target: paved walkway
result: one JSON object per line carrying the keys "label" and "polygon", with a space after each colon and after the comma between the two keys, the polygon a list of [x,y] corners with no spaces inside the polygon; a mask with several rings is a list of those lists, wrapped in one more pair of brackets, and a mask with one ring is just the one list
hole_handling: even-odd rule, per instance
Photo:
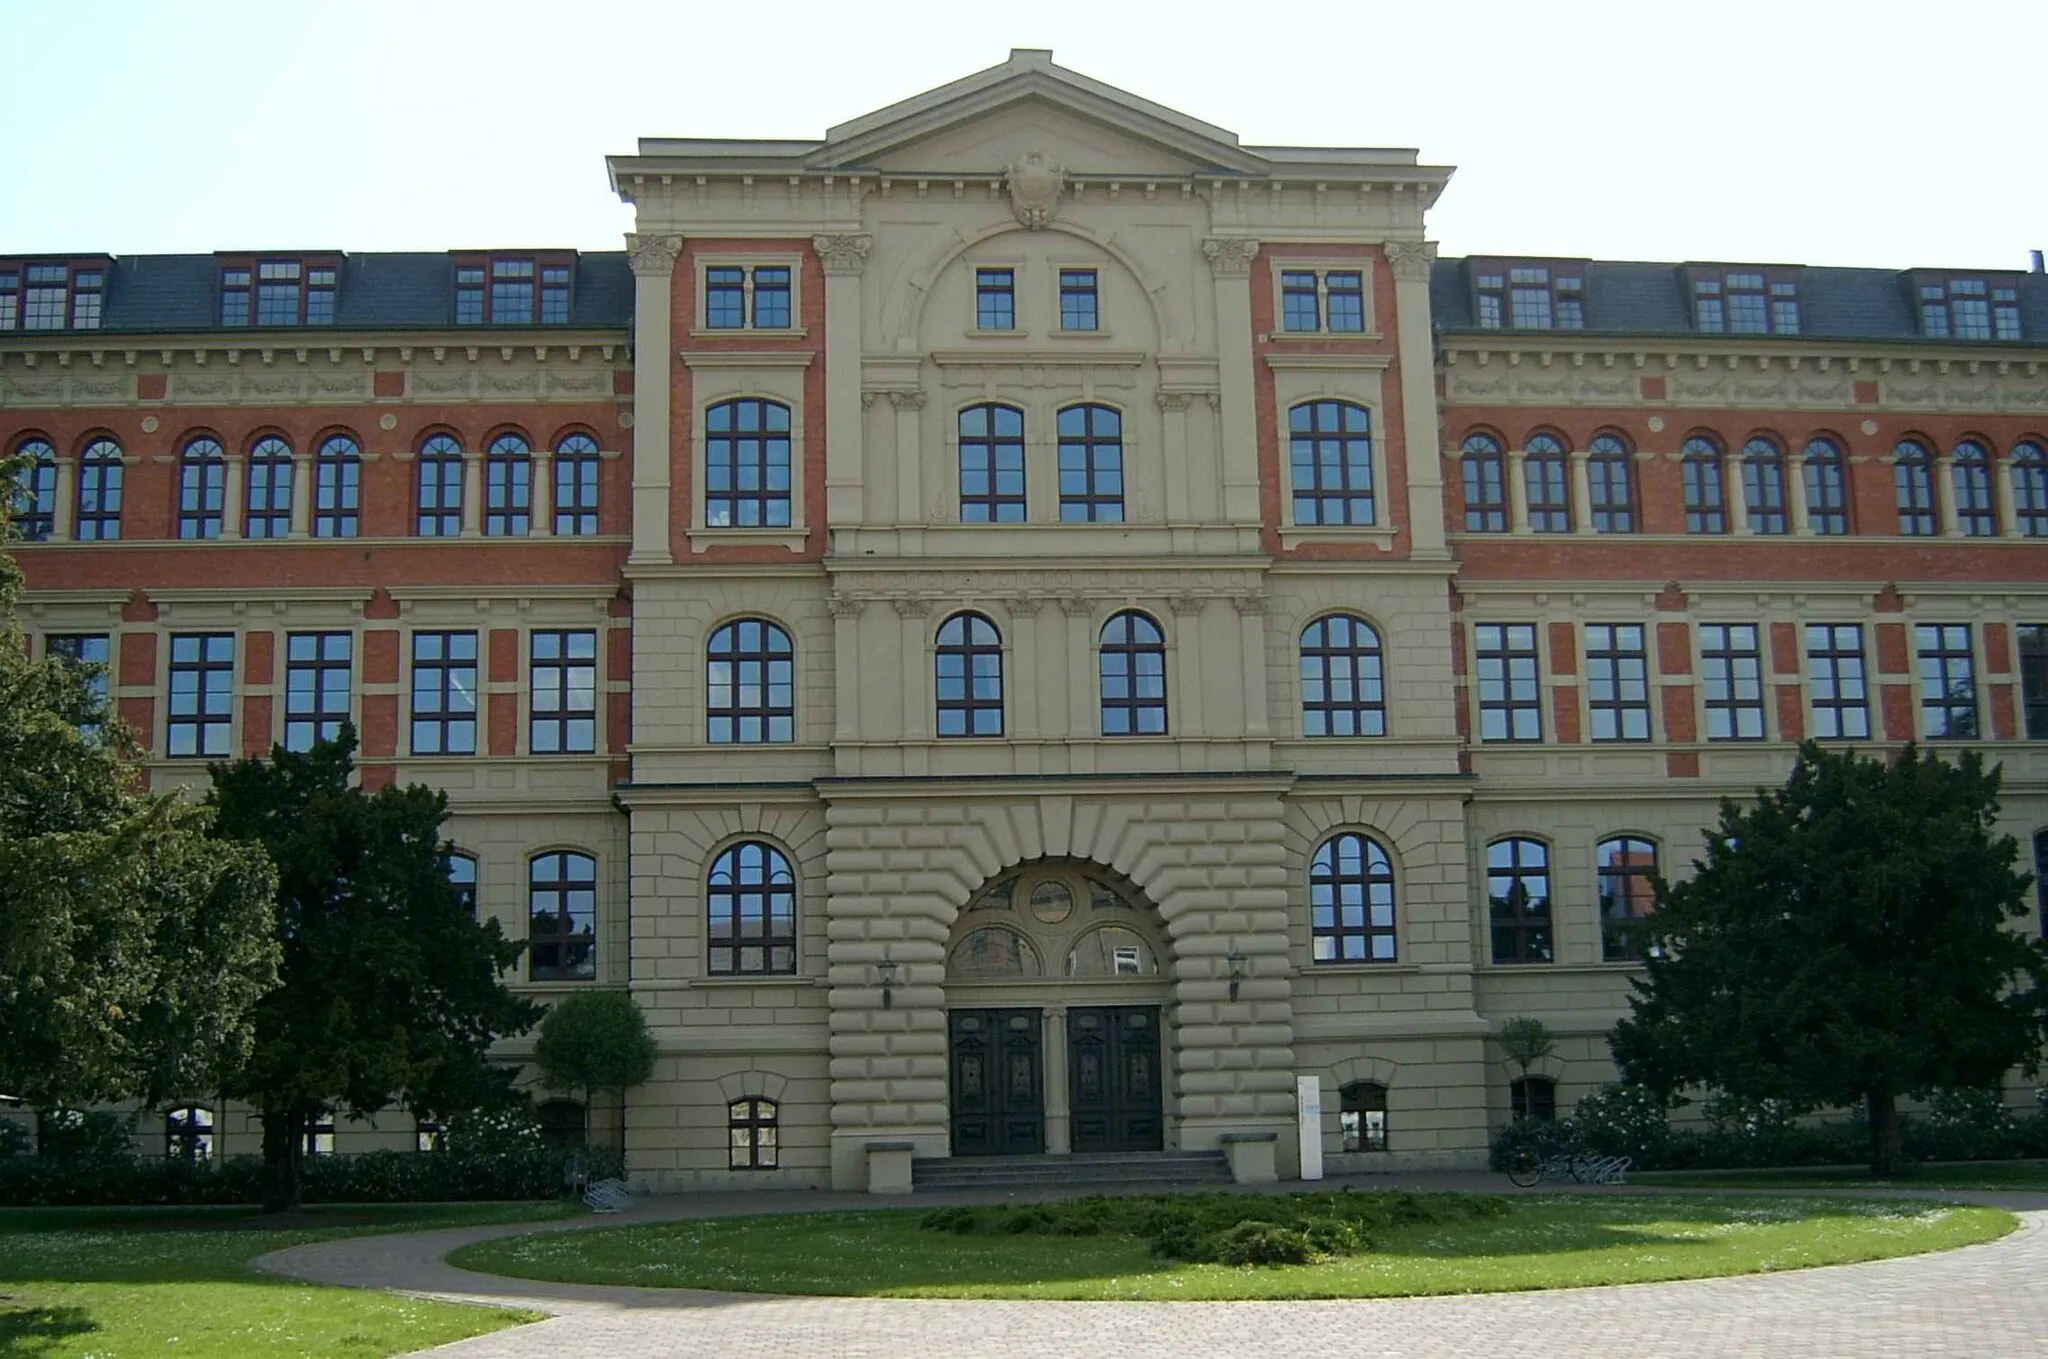
{"label": "paved walkway", "polygon": [[[551,1314],[550,1320],[432,1350],[446,1359],[754,1359],[758,1356],[830,1356],[834,1359],[1012,1359],[1017,1356],[1176,1359],[1325,1356],[1359,1359],[1711,1359],[1754,1355],[1780,1359],[2048,1358],[2048,1194],[1954,1193],[1940,1196],[2007,1207],[2021,1213],[2023,1228],[1999,1242],[1926,1256],[1759,1276],[1532,1293],[1348,1302],[1080,1303],[793,1298],[662,1289],[607,1288],[509,1279],[456,1270],[441,1258],[459,1245],[523,1232],[712,1216],[872,1207],[888,1202],[859,1195],[804,1193],[705,1195],[646,1200],[616,1217],[461,1229],[313,1244],[265,1256],[257,1267],[316,1282],[393,1289],[446,1300],[520,1307]],[[1499,1177],[1374,1177],[1380,1187],[1500,1189]],[[985,1196],[919,1196],[919,1205],[990,1200]]]}

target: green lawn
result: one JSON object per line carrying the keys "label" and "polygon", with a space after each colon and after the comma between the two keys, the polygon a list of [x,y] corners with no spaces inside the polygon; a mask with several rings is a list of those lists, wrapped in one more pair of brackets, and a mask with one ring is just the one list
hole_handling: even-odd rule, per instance
{"label": "green lawn", "polygon": [[580,1282],[758,1292],[906,1297],[1185,1300],[1365,1297],[1532,1289],[1702,1277],[1868,1260],[1988,1241],[2013,1229],[2016,1219],[2002,1211],[1948,1204],[1764,1197],[1539,1195],[1509,1200],[1503,1215],[1462,1221],[1413,1223],[1373,1230],[1371,1251],[1300,1266],[1242,1267],[1157,1260],[1139,1236],[1007,1234],[999,1228],[956,1236],[920,1226],[921,1212],[906,1210],[709,1220],[502,1239],[463,1248],[450,1259],[467,1268],[518,1276]]}
{"label": "green lawn", "polygon": [[2048,1192],[2048,1161],[2015,1161],[1915,1165],[1896,1180],[1873,1179],[1866,1169],[1832,1168],[1784,1169],[1756,1171],[1631,1172],[1630,1182],[1661,1187],[1711,1188],[1738,1191],[1747,1188],[1885,1188]]}
{"label": "green lawn", "polygon": [[306,1285],[251,1271],[248,1261],[275,1249],[343,1236],[556,1217],[570,1210],[554,1203],[527,1204],[346,1206],[309,1208],[284,1230],[269,1228],[253,1210],[204,1208],[0,1210],[0,1355],[12,1359],[126,1359],[144,1355],[205,1359],[373,1359],[493,1331],[533,1318],[523,1313],[419,1301],[379,1292]]}

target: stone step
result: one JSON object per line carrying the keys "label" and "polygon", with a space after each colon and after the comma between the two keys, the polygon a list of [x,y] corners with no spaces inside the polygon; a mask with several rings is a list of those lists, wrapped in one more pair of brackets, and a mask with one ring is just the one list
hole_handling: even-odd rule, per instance
{"label": "stone step", "polygon": [[1227,1161],[1221,1151],[1160,1153],[1114,1153],[1050,1156],[927,1158],[913,1162],[913,1185],[919,1190],[998,1191],[1005,1192],[1065,1187],[1090,1190],[1131,1189],[1159,1190],[1231,1183]]}

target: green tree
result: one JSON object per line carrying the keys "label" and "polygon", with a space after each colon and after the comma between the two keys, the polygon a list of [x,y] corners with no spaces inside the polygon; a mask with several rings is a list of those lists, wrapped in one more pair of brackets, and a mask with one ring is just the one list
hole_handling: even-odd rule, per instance
{"label": "green tree", "polygon": [[496,1038],[526,1032],[540,1009],[506,990],[500,977],[516,963],[525,945],[506,939],[495,920],[475,921],[449,876],[450,850],[440,832],[449,812],[445,794],[418,785],[367,792],[352,785],[354,732],[345,728],[340,738],[299,754],[275,748],[269,760],[248,759],[212,767],[216,833],[226,840],[260,843],[278,867],[277,929],[282,955],[281,984],[257,1006],[254,1051],[228,1090],[256,1105],[264,1124],[265,1206],[276,1211],[297,1205],[304,1129],[316,1114],[339,1105],[358,1117],[398,1102],[422,1116],[439,1115],[486,1100],[510,1073],[493,1074],[486,1053]]}
{"label": "green tree", "polygon": [[1943,1087],[1996,1085],[2011,1068],[2037,1069],[2048,999],[2048,947],[2011,927],[2024,914],[2029,877],[2015,870],[2018,844],[1994,831],[2001,777],[1972,752],[1953,765],[1908,748],[1893,763],[1829,752],[1808,742],[1785,785],[1744,807],[1725,800],[1694,877],[1675,885],[1658,882],[1652,933],[1660,942],[1610,1043],[1625,1076],[1666,1094],[1698,1084],[1750,1100],[1778,1100],[1798,1112],[1861,1102],[1868,1114],[1872,1170],[1887,1177],[1902,1168],[1897,1100]]}
{"label": "green tree", "polygon": [[32,658],[15,616],[23,578],[7,551],[19,463],[0,459],[0,1089],[42,1108],[132,1097],[152,1104],[174,1095],[215,1090],[251,1045],[253,1005],[274,982],[277,956],[269,912],[276,876],[259,847],[223,847],[206,836],[212,814],[173,795],[149,795],[133,736],[103,709],[88,669],[57,657]]}
{"label": "green tree", "polygon": [[1495,1039],[1509,1060],[1517,1066],[1523,1079],[1527,1079],[1533,1065],[1555,1054],[1555,1042],[1545,1024],[1535,1017],[1522,1016],[1505,1019],[1495,1031]]}
{"label": "green tree", "polygon": [[569,996],[551,1005],[542,1019],[533,1055],[543,1084],[549,1088],[569,1092],[582,1091],[587,1120],[592,1095],[598,1090],[618,1091],[621,1099],[621,1133],[623,1129],[623,1100],[625,1089],[641,1084],[652,1075],[657,1049],[639,1005],[623,991],[590,991]]}

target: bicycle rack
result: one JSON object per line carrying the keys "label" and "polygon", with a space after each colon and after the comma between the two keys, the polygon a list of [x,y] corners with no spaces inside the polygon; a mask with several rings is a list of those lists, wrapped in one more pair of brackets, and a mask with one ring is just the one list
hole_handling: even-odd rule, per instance
{"label": "bicycle rack", "polygon": [[594,1212],[603,1214],[616,1213],[630,1205],[633,1198],[622,1180],[611,1178],[592,1183],[583,1195],[583,1202]]}

